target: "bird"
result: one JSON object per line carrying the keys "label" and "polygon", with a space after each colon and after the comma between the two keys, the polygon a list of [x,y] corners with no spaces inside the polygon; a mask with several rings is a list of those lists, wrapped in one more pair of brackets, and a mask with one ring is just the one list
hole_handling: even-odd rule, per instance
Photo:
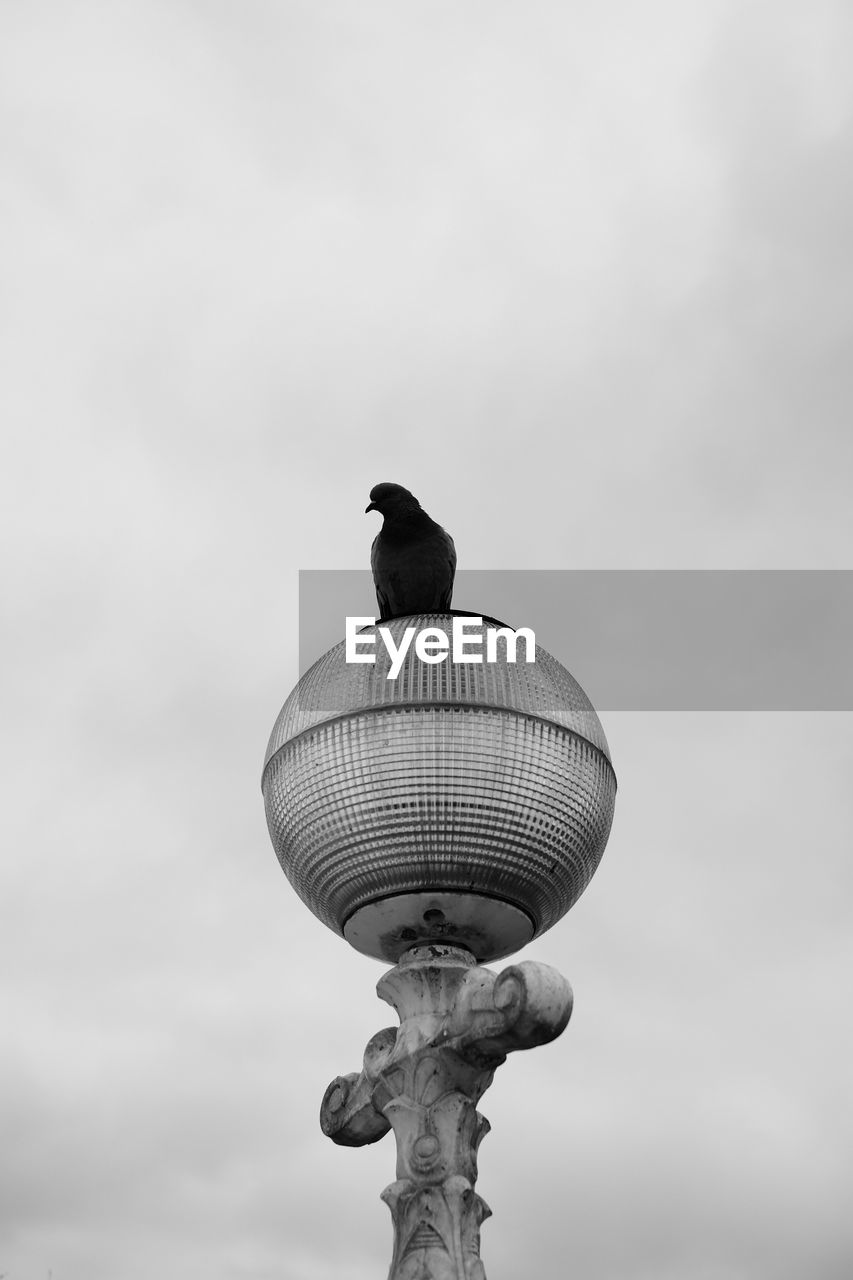
{"label": "bird", "polygon": [[364,512],[377,511],[384,517],[382,528],[371,545],[371,566],[381,620],[402,615],[449,611],[457,559],[453,538],[424,511],[412,493],[401,485],[383,481],[370,490],[370,502]]}

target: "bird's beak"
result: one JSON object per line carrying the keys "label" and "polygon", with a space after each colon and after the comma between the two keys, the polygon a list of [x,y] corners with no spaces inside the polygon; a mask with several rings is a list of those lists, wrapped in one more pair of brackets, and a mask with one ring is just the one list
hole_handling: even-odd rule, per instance
{"label": "bird's beak", "polygon": [[365,509],[365,514],[373,510],[379,510],[375,503],[371,502]]}

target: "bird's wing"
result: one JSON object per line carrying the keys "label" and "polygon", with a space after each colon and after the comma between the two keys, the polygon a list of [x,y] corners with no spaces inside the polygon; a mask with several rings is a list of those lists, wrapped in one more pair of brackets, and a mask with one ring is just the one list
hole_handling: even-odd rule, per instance
{"label": "bird's wing", "polygon": [[429,537],[411,547],[407,563],[402,567],[405,573],[405,585],[410,607],[425,612],[442,612],[450,609],[456,561],[456,553],[452,538],[439,525],[434,525]]}

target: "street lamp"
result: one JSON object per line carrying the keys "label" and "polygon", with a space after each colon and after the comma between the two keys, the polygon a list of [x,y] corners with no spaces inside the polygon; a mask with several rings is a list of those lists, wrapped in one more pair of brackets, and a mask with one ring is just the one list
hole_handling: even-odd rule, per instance
{"label": "street lamp", "polygon": [[[485,1280],[479,1253],[479,1224],[491,1212],[475,1191],[477,1148],[489,1125],[475,1107],[508,1052],[547,1042],[560,1034],[571,1016],[572,994],[567,980],[547,965],[524,961],[496,975],[482,965],[517,951],[560,919],[583,892],[600,861],[612,823],[616,784],[605,734],[590,701],[568,671],[538,645],[530,662],[503,636],[489,662],[477,640],[503,624],[466,616],[467,660],[420,656],[411,644],[394,680],[388,653],[377,647],[374,661],[348,661],[345,641],[333,647],[301,678],[276,720],[265,758],[262,784],[270,835],[283,870],[308,909],[361,953],[395,964],[379,981],[376,992],[397,1010],[401,1026],[380,1031],[366,1046],[362,1071],[333,1080],[323,1100],[320,1125],[335,1142],[349,1146],[374,1142],[393,1128],[397,1142],[397,1179],[382,1194],[393,1216],[395,1238],[390,1280]],[[398,651],[408,630],[450,633],[457,613],[433,613],[392,619],[385,624]]]}

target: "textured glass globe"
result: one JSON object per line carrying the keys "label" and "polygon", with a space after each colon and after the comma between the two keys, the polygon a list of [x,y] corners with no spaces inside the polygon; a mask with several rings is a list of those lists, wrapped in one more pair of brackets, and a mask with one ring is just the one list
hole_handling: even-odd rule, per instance
{"label": "textured glass globe", "polygon": [[[390,662],[384,645],[376,643],[376,664],[346,662],[344,641],[332,648],[302,677],[278,716],[266,751],[262,780],[268,826],[279,861],[295,890],[314,914],[363,953],[394,962],[410,946],[432,940],[465,945],[483,962],[514,952],[558,921],[582,894],[601,859],[612,823],[616,783],[604,731],[588,697],[564,667],[538,645],[533,662],[526,662],[523,641],[513,664],[500,640],[497,661],[426,663],[410,648],[397,678],[388,680]],[[451,613],[396,618],[387,624],[398,646],[406,628],[437,628],[451,635]],[[491,624],[473,627],[468,619],[469,638]]]}

